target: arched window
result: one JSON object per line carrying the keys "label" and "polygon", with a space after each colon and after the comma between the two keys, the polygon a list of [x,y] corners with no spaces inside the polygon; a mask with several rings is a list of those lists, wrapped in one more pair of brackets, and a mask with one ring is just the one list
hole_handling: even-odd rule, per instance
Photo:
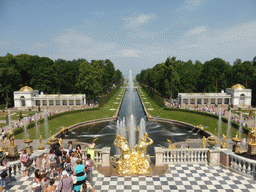
{"label": "arched window", "polygon": [[245,103],[245,95],[243,94],[241,94],[239,100],[239,105],[244,105]]}
{"label": "arched window", "polygon": [[20,97],[21,103],[22,106],[26,106],[25,99],[25,97],[23,96]]}

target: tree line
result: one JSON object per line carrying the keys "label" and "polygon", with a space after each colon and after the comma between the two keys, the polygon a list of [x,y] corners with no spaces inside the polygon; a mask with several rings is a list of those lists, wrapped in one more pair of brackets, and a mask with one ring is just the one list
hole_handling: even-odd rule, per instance
{"label": "tree line", "polygon": [[241,59],[237,59],[232,65],[224,60],[220,58],[215,58],[209,61],[202,63],[198,60],[194,63],[190,60],[186,61],[176,60],[176,57],[168,57],[164,63],[156,64],[153,68],[149,68],[140,72],[140,73],[136,75],[136,80],[141,83],[149,87],[154,90],[163,97],[172,99],[173,98],[177,98],[178,93],[215,92],[219,92],[228,88],[229,88],[238,83],[241,84],[247,88],[252,89],[252,93],[253,97],[252,104],[255,104],[256,88],[256,57],[254,57],[253,61],[244,61],[243,63]]}
{"label": "tree line", "polygon": [[93,60],[89,62],[85,59],[80,58],[69,61],[62,59],[58,59],[54,61],[47,57],[40,57],[36,55],[21,54],[15,56],[11,54],[7,53],[7,55],[0,57],[0,105],[13,106],[13,92],[18,90],[24,86],[29,86],[36,90],[42,91],[48,94],[86,94],[86,96],[89,101],[97,98],[99,95],[107,93],[112,88],[113,84],[118,85],[124,77],[119,69],[116,70],[113,63],[109,59],[103,60]]}

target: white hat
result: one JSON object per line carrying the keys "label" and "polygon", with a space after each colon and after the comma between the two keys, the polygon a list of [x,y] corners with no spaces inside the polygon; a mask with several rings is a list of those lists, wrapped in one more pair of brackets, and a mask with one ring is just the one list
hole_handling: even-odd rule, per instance
{"label": "white hat", "polygon": [[66,171],[62,171],[62,175],[64,176],[66,176],[64,175],[69,176],[68,172]]}
{"label": "white hat", "polygon": [[35,188],[40,186],[40,184],[35,182],[32,184],[32,188]]}

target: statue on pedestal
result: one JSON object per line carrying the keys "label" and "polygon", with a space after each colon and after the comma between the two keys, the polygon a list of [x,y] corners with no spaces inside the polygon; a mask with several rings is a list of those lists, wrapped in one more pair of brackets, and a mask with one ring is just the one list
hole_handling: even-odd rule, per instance
{"label": "statue on pedestal", "polygon": [[168,148],[172,148],[170,149],[176,148],[176,147],[172,142],[171,140],[167,139],[167,141],[169,144]]}
{"label": "statue on pedestal", "polygon": [[10,147],[13,148],[15,147],[14,142],[14,135],[12,131],[11,130],[9,137],[10,143]]}
{"label": "statue on pedestal", "polygon": [[203,136],[202,141],[202,147],[205,148],[206,148],[206,138],[207,137]]}
{"label": "statue on pedestal", "polygon": [[222,147],[222,148],[226,148],[226,144],[227,134],[226,137],[223,133]]}
{"label": "statue on pedestal", "polygon": [[117,162],[115,158],[113,158],[113,161],[116,166],[116,170],[119,175],[131,175],[133,173],[131,168],[130,159],[130,148],[126,139],[125,138],[120,136],[120,134],[117,134],[117,136],[114,142],[114,144],[117,148],[118,147],[122,154]]}

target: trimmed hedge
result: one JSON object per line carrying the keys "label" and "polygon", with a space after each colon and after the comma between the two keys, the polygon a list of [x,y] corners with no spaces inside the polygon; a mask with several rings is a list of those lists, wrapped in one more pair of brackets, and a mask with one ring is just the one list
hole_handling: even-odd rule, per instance
{"label": "trimmed hedge", "polygon": [[[164,110],[171,111],[181,111],[185,112],[198,114],[201,115],[211,117],[216,119],[220,118],[218,117],[220,116],[209,113],[197,111],[189,110],[187,109],[173,108],[164,107]],[[233,121],[231,121],[231,125],[238,130],[240,126],[239,124]],[[247,133],[251,130],[248,127],[242,126],[243,131],[245,134],[249,134]],[[228,119],[224,117],[222,117],[222,121],[226,123],[228,123]]]}
{"label": "trimmed hedge", "polygon": [[[78,113],[82,112],[89,111],[99,110],[101,108],[97,107],[95,108],[82,109],[80,110],[68,111],[61,113],[55,114],[51,116],[48,117],[48,120],[51,120],[56,118],[59,117],[70,114]],[[17,135],[23,132],[24,130],[24,126],[18,128],[13,130],[13,134],[16,135]],[[35,122],[32,122],[27,125],[27,129],[29,129],[33,127],[35,127]],[[38,119],[38,125],[42,124],[44,123],[44,119],[40,119],[39,121]]]}
{"label": "trimmed hedge", "polygon": [[138,83],[142,88],[149,96],[159,107],[164,107],[165,105],[164,99],[161,97],[153,90],[148,87],[145,87],[142,83],[138,82]]}
{"label": "trimmed hedge", "polygon": [[104,95],[100,98],[99,103],[99,107],[103,107],[116,93],[120,90],[121,85],[118,85],[115,89],[111,90],[107,95]]}

